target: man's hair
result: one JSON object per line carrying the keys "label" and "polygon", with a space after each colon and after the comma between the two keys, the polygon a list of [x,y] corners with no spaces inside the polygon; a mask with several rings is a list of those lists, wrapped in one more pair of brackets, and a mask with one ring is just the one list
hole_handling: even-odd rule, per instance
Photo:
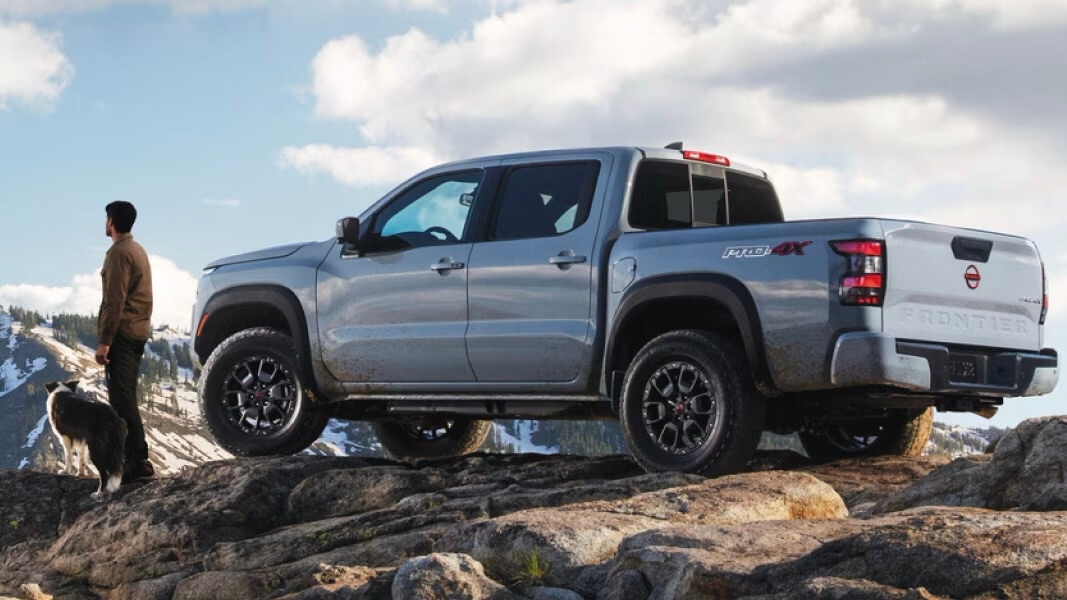
{"label": "man's hair", "polygon": [[113,228],[120,233],[129,233],[134,225],[137,215],[136,209],[132,203],[125,201],[115,201],[108,204],[105,209],[107,216],[111,218]]}

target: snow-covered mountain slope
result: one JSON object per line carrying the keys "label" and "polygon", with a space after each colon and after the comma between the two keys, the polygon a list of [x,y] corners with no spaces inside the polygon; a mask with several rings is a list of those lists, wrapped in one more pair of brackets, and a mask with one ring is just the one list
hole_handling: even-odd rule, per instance
{"label": "snow-covered mountain slope", "polygon": [[[47,471],[57,471],[63,460],[62,449],[48,425],[45,409],[46,396],[45,382],[55,380],[77,380],[82,391],[101,399],[107,398],[104,368],[94,362],[93,349],[83,345],[72,347],[59,341],[50,325],[38,325],[28,331],[6,313],[0,313],[0,404],[7,416],[2,427],[5,435],[0,436],[0,468],[25,468]],[[191,372],[185,372],[175,380],[153,382],[147,385],[148,392],[142,396],[141,409],[152,460],[158,471],[164,474],[176,472],[184,467],[209,461],[228,458],[229,454],[216,445],[204,429],[198,417],[197,396]]]}
{"label": "snow-covered mountain slope", "polygon": [[27,382],[33,374],[40,371],[46,366],[47,362],[43,357],[20,359],[25,358],[15,353],[20,345],[19,341],[22,330],[21,324],[12,320],[8,314],[0,312],[0,343],[6,350],[6,355],[0,355],[3,361],[0,365],[0,395],[3,395],[17,388]]}
{"label": "snow-covered mountain slope", "polygon": [[1001,437],[1006,430],[993,427],[979,429],[952,425],[935,422],[933,430],[923,454],[930,455],[946,455],[954,458],[970,454],[984,453],[990,444]]}

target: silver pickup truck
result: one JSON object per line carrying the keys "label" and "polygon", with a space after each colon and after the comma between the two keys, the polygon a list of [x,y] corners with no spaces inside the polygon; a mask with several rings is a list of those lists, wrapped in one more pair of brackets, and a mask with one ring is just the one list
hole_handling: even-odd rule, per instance
{"label": "silver pickup truck", "polygon": [[560,150],[476,158],[434,167],[406,181],[360,215],[339,220],[334,239],[277,247],[214,261],[203,270],[193,317],[195,355],[203,362],[199,394],[206,422],[220,444],[238,456],[300,452],[318,437],[330,417],[371,421],[383,448],[400,458],[453,456],[472,451],[484,441],[492,419],[618,419],[634,458],[647,469],[719,474],[744,468],[762,431],[797,432],[809,455],[821,461],[856,454],[918,454],[929,434],[934,409],[992,414],[1005,397],[1046,395],[1058,381],[1058,357],[1042,340],[1048,301],[1043,265],[1034,242],[1011,235],[872,217],[785,222],[775,191],[764,172],[675,143],[665,148],[624,147]]}

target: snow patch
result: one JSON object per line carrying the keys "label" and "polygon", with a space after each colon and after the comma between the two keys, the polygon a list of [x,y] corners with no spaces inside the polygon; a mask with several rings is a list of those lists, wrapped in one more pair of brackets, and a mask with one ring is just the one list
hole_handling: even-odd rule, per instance
{"label": "snow patch", "polygon": [[344,420],[331,419],[318,439],[307,449],[301,453],[310,455],[351,456],[381,455],[382,451],[381,445],[375,440],[352,439],[349,429],[352,423]]}
{"label": "snow patch", "polygon": [[512,448],[515,453],[531,453],[554,454],[559,452],[558,446],[543,446],[536,444],[531,441],[533,433],[538,430],[539,423],[535,421],[515,421],[516,435],[510,433],[501,425],[493,422],[493,431],[491,435],[502,444]]}
{"label": "snow patch", "polygon": [[8,358],[3,364],[0,364],[0,396],[5,395],[23,384],[35,373],[43,369],[47,366],[47,360],[44,358],[37,358],[32,361],[29,361],[22,367],[17,366],[12,358]]}
{"label": "snow patch", "polygon": [[43,415],[35,427],[27,436],[26,441],[22,446],[23,449],[32,447],[36,442],[39,436],[43,433],[48,421],[48,415]]}

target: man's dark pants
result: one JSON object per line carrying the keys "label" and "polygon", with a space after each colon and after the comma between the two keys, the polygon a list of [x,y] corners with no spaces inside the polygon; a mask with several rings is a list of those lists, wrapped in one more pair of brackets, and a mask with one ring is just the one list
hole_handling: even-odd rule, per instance
{"label": "man's dark pants", "polygon": [[106,366],[106,373],[109,403],[126,422],[128,429],[125,452],[127,469],[135,468],[148,460],[148,452],[143,425],[137,402],[137,386],[140,362],[144,352],[145,340],[134,340],[120,334],[115,336],[107,356],[109,361]]}

